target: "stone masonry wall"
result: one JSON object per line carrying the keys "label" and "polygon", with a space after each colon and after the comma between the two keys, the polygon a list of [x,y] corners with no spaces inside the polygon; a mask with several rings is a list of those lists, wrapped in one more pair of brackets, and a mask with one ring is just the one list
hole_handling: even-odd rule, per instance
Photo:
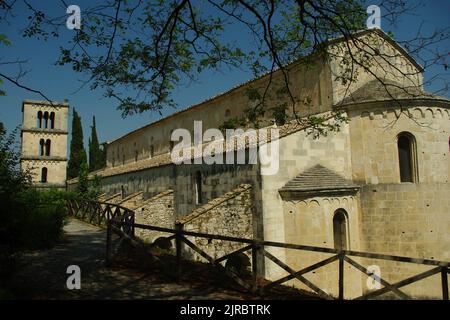
{"label": "stone masonry wall", "polygon": [[[284,203],[278,191],[289,181],[307,169],[317,164],[320,164],[342,176],[347,179],[351,179],[351,161],[349,131],[349,126],[345,123],[341,128],[340,132],[327,134],[328,136],[315,139],[304,130],[294,133],[279,140],[280,156],[279,170],[277,174],[273,175],[262,176],[262,199],[264,223],[264,239],[270,241],[287,242],[288,234],[297,234],[301,231],[295,228],[298,226],[285,219],[284,210]],[[284,275],[284,271],[270,261],[266,261],[266,266],[265,271],[267,279],[277,279]],[[280,248],[268,248],[268,250],[282,261],[286,261],[287,250]],[[320,246],[323,244],[321,238],[317,237],[315,242],[311,242],[308,244]],[[304,220],[309,225],[314,222]]]}
{"label": "stone masonry wall", "polygon": [[[286,242],[290,243],[323,247],[334,248],[333,220],[334,214],[338,209],[344,209],[347,214],[347,250],[360,251],[360,220],[358,195],[330,196],[316,197],[300,200],[285,201],[283,214],[285,223],[290,228],[286,228]],[[307,274],[306,278],[326,292],[336,297],[338,296],[338,262],[334,262]],[[286,263],[295,270],[299,270],[332,256],[331,254],[296,250],[286,250]],[[346,263],[344,281],[344,298],[353,298],[362,295],[361,282],[361,273]],[[297,280],[287,283],[306,290],[312,290]]]}
{"label": "stone masonry wall", "polygon": [[[231,191],[209,202],[203,206],[195,210],[189,215],[179,221],[183,223],[185,231],[190,231],[246,238],[253,238],[252,215],[253,217],[253,203],[251,190],[251,186],[247,184],[243,184]],[[210,240],[202,238],[188,237],[188,239],[198,246],[208,254],[214,258],[218,258],[234,251],[246,245],[240,243],[217,240]],[[186,255],[195,260],[203,261],[204,259],[195,253],[186,246]]]}
{"label": "stone masonry wall", "polygon": [[353,180],[363,184],[400,183],[397,141],[397,136],[403,132],[407,132],[415,137],[417,153],[418,182],[449,182],[450,172],[449,146],[450,128],[450,110],[440,107],[420,105],[414,106],[404,106],[404,112],[400,113],[398,105],[386,106],[386,103],[380,102],[349,110],[352,160],[352,172]]}
{"label": "stone masonry wall", "polygon": [[[173,229],[175,221],[174,209],[173,205],[174,199],[173,190],[167,190],[152,197],[145,201],[138,207],[134,209],[135,213],[135,222],[138,224],[142,224],[151,225]],[[136,236],[147,242],[152,242],[160,237],[167,237],[171,235],[166,233],[136,228],[135,230]]]}
{"label": "stone masonry wall", "polygon": [[[402,184],[381,184],[363,187],[361,191],[362,221],[362,247],[363,251],[428,259],[450,261],[450,183],[422,183],[418,184],[404,183]],[[430,269],[430,266],[417,266],[413,264],[386,262],[374,260],[368,263],[379,265],[381,269],[381,276],[392,283]],[[417,297],[432,298],[441,298],[440,276],[438,275],[406,287],[404,291]]]}

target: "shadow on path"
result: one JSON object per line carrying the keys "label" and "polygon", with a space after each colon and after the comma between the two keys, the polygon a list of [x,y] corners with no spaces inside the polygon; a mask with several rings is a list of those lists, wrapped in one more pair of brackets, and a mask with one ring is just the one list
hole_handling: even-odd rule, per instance
{"label": "shadow on path", "polygon": [[[147,274],[133,270],[106,268],[104,266],[106,232],[102,229],[77,220],[71,219],[64,229],[65,233],[64,241],[51,250],[35,252],[24,256],[25,265],[14,277],[11,281],[17,293],[17,298],[26,299],[242,299],[239,293],[203,287],[195,287],[191,284],[166,283],[159,279],[157,274]],[[69,275],[66,271],[69,265],[78,265],[81,270],[81,290],[69,290],[66,286],[66,282]]]}

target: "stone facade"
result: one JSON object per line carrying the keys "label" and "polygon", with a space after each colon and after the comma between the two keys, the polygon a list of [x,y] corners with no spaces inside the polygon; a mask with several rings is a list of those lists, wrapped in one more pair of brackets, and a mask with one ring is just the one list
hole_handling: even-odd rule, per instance
{"label": "stone facade", "polygon": [[[254,208],[251,190],[251,185],[242,184],[235,189],[209,202],[203,206],[195,210],[189,215],[182,218],[178,221],[183,225],[184,230],[189,231],[204,233],[224,235],[249,239],[253,239],[253,212]],[[202,238],[188,237],[188,239],[201,248],[209,255],[215,259],[230,253],[245,246],[244,244],[240,243],[218,240],[210,240]],[[186,254],[201,262],[205,259],[192,251]]]}
{"label": "stone facade", "polygon": [[[174,206],[173,205],[174,201],[173,192],[172,190],[167,190],[156,195],[148,199],[143,201],[136,206],[130,206],[135,212],[135,223],[141,224],[154,225],[173,229],[175,224]],[[170,234],[154,231],[136,228],[136,236],[147,242],[151,243],[160,237],[168,237]]]}
{"label": "stone facade", "polygon": [[[382,60],[374,57],[374,74],[361,72],[356,81],[345,87],[339,80],[342,70],[339,58],[324,59],[314,56],[307,68],[300,62],[292,63],[289,68],[300,115],[319,114],[326,117],[331,110],[341,110],[350,120],[340,126],[340,130],[315,139],[308,128],[291,121],[280,127],[279,140],[269,140],[268,145],[279,143],[279,171],[272,175],[263,175],[260,163],[239,165],[173,164],[170,157],[170,131],[176,128],[192,129],[194,120],[203,120],[203,130],[220,126],[227,117],[243,115],[243,110],[252,103],[244,94],[246,89],[262,87],[268,80],[267,76],[255,79],[218,96],[123,136],[108,145],[107,167],[98,173],[102,178],[102,189],[110,196],[126,197],[141,192],[145,199],[172,190],[171,194],[151,201],[142,215],[137,208],[137,220],[171,227],[176,220],[184,221],[186,229],[216,234],[232,235],[296,244],[450,261],[450,205],[448,199],[450,173],[449,148],[450,126],[450,100],[424,92],[422,85],[421,67],[399,46],[379,30],[360,34],[364,41],[371,39],[379,51],[391,57],[391,65],[384,65]],[[265,247],[277,258],[298,270],[324,259],[331,255],[296,250]],[[380,267],[382,277],[391,283],[424,270],[409,264],[387,263],[366,259],[354,258],[365,266],[376,265]],[[305,277],[330,294],[337,295],[337,261],[325,268],[309,273]],[[346,263],[345,298],[352,298],[368,291],[367,277]],[[441,296],[440,283],[435,277],[404,290],[415,297],[437,298]],[[193,240],[215,258],[237,248],[224,243]],[[262,259],[260,274],[274,281],[287,274],[269,259]],[[304,177],[315,168],[323,170],[325,177],[305,181]],[[261,123],[276,128],[269,112]],[[415,75],[408,79],[399,78],[398,70]],[[340,50],[340,42],[332,42],[333,49]],[[273,82],[280,81],[280,73],[274,73]],[[382,87],[375,76],[386,80]],[[304,287],[296,281],[289,284]],[[311,103],[300,103],[307,98]],[[77,180],[68,182],[73,187]]]}
{"label": "stone facade", "polygon": [[38,187],[66,187],[67,153],[67,122],[69,105],[65,103],[38,101],[25,100],[22,107],[23,119],[21,134],[21,168],[31,173],[33,184]]}

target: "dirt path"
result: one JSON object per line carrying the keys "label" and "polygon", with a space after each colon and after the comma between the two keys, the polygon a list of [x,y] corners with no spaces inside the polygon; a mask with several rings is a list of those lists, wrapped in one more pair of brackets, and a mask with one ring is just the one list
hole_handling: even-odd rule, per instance
{"label": "dirt path", "polygon": [[[233,291],[225,291],[221,289],[216,289],[200,285],[169,283],[159,280],[157,275],[146,274],[132,270],[104,268],[105,244],[106,237],[104,230],[77,220],[72,219],[64,228],[66,236],[64,241],[51,250],[27,254],[24,258],[25,265],[12,280],[17,293],[17,298],[30,299],[195,299],[243,299],[242,295]],[[66,270],[69,265],[78,265],[81,270],[81,290],[69,290],[66,286],[67,277]]]}

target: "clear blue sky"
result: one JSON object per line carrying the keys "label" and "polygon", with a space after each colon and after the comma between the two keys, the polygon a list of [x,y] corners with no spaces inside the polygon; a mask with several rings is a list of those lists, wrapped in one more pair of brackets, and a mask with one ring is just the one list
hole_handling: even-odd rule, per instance
{"label": "clear blue sky", "polygon": [[[59,56],[59,46],[69,40],[73,31],[67,29],[63,31],[59,39],[50,39],[46,42],[33,39],[23,38],[20,31],[26,24],[26,15],[19,15],[9,26],[0,21],[0,34],[7,34],[12,42],[10,47],[1,46],[0,57],[12,59],[19,58],[29,60],[24,69],[31,71],[21,81],[24,85],[40,90],[53,100],[62,101],[68,98],[71,108],[75,107],[82,119],[86,147],[93,115],[97,118],[97,131],[100,141],[107,141],[112,140],[130,131],[160,118],[159,114],[150,112],[131,116],[124,120],[115,108],[116,100],[102,97],[102,91],[92,91],[86,88],[74,93],[80,86],[81,75],[72,71],[70,67],[64,67],[53,65]],[[177,88],[175,97],[180,109],[201,101],[211,96],[227,90],[235,85],[251,78],[251,74],[236,70],[226,70],[222,73],[205,73],[200,75],[199,82],[183,87]],[[426,32],[438,27],[449,26],[450,0],[427,0],[426,6],[417,11],[415,16],[405,16],[397,27],[382,25],[383,31],[393,31],[397,40],[403,40],[413,37],[421,21],[425,21],[422,29]],[[24,99],[31,99],[44,100],[39,96],[5,82],[1,89],[7,91],[7,96],[0,98],[0,120],[9,130],[21,124],[21,104]],[[37,4],[37,6],[57,15],[65,15],[65,9],[60,1],[30,1]],[[229,40],[241,41],[245,42],[245,38],[236,30],[235,34],[228,34]],[[70,3],[79,5],[83,11],[83,5],[94,1],[78,0]],[[450,59],[450,42],[440,43],[440,47],[448,50]],[[427,70],[425,77],[431,77],[437,70]],[[176,110],[172,108],[164,111],[164,115],[168,115]],[[70,131],[71,117],[70,113],[69,126]],[[371,1],[375,4],[379,1]]]}

